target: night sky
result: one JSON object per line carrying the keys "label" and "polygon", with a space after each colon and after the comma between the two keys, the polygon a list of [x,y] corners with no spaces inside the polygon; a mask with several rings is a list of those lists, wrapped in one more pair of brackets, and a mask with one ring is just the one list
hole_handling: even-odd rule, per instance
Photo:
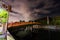
{"label": "night sky", "polygon": [[[9,13],[10,16],[9,16],[10,18],[9,18],[9,22],[12,22],[13,21],[25,20],[25,21],[29,21],[29,20],[35,20],[39,18],[41,18],[48,15],[48,16],[60,16],[60,0],[7,0],[7,1],[3,0],[7,5],[11,5],[12,6],[12,9],[14,12],[11,12]],[[16,12],[16,13],[15,13]]]}

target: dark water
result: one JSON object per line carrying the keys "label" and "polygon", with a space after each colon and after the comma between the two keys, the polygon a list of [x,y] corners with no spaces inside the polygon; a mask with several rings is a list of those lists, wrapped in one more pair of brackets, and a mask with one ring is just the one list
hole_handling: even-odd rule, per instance
{"label": "dark water", "polygon": [[26,30],[28,31],[24,31],[23,27],[22,29],[20,28],[10,28],[8,29],[11,34],[12,34],[15,39],[16,40],[60,40],[60,30],[56,30],[46,29],[41,28],[39,29],[33,29],[32,31]]}

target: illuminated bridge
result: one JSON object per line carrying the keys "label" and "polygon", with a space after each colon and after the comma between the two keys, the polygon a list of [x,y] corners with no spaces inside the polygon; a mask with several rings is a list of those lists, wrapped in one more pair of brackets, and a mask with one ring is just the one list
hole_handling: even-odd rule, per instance
{"label": "illuminated bridge", "polygon": [[40,25],[42,23],[36,22],[16,22],[14,23],[10,23],[8,24],[8,28],[13,27],[22,26],[27,25],[31,25],[35,24],[36,25]]}

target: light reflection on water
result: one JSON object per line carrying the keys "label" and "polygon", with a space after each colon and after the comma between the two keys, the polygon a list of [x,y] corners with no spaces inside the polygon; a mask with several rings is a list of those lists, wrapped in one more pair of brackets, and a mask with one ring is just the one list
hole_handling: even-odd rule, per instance
{"label": "light reflection on water", "polygon": [[56,26],[57,25],[42,25],[44,26],[38,25],[33,25],[33,28],[42,28],[53,29],[60,29],[60,25]]}

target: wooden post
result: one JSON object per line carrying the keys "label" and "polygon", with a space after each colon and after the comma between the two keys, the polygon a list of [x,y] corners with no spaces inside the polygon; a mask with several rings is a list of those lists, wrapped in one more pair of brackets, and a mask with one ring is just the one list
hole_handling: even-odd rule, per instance
{"label": "wooden post", "polygon": [[47,24],[49,24],[49,17],[47,15]]}
{"label": "wooden post", "polygon": [[7,8],[8,11],[11,12],[11,5],[8,5]]}

